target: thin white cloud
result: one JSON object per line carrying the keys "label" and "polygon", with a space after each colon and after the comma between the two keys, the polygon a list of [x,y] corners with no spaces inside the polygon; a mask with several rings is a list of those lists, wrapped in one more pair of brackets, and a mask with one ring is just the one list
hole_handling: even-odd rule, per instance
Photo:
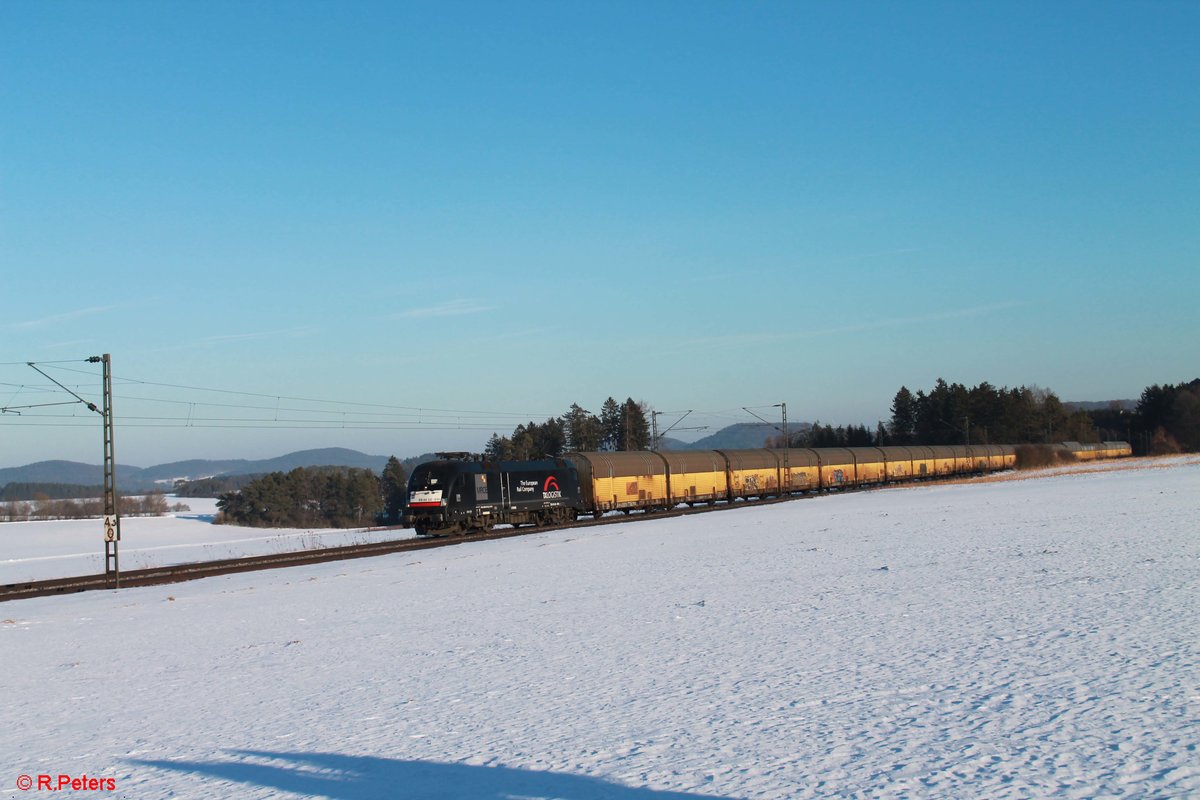
{"label": "thin white cloud", "polygon": [[471,315],[486,312],[494,309],[496,307],[471,299],[458,299],[431,306],[408,309],[397,314],[397,318],[424,318]]}
{"label": "thin white cloud", "polygon": [[123,306],[117,305],[95,306],[63,312],[38,319],[11,323],[6,326],[9,330],[29,330],[48,327],[60,323],[115,310]]}
{"label": "thin white cloud", "polygon": [[288,337],[298,337],[313,333],[317,329],[309,327],[300,327],[285,329],[256,332],[217,335],[200,338],[200,343],[209,344]]}

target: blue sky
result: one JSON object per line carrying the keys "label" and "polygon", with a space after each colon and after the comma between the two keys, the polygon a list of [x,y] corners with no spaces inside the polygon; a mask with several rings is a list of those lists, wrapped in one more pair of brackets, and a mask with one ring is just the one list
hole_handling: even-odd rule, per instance
{"label": "blue sky", "polygon": [[[0,243],[6,313],[0,324],[0,407],[69,399],[24,363],[65,361],[55,378],[98,400],[99,369],[71,360],[113,354],[118,460],[143,465],[195,457],[265,457],[306,447],[343,446],[402,457],[433,449],[480,449],[490,431],[628,395],[713,429],[786,401],[790,419],[874,425],[901,384],[926,390],[936,380],[1050,387],[1066,400],[1135,398],[1146,385],[1198,377],[1197,309],[1200,305],[1200,5],[1191,2],[933,3],[292,3],[19,2],[0,3]],[[100,426],[82,406],[0,414],[0,467],[57,457],[99,462]]]}

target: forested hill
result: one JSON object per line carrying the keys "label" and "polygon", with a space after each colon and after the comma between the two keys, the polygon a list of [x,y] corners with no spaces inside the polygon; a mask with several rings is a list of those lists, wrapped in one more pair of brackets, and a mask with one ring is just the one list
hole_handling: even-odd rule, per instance
{"label": "forested hill", "polygon": [[[167,463],[146,468],[118,465],[116,472],[117,486],[123,492],[169,487],[178,479],[196,479],[220,475],[242,475],[289,471],[295,468],[333,465],[358,468],[381,472],[389,456],[375,456],[344,448],[324,448],[293,452],[276,458],[257,460],[238,459],[226,460],[191,460]],[[45,461],[18,467],[0,468],[0,487],[12,483],[49,483],[94,486],[103,484],[103,466],[67,461]]]}
{"label": "forested hill", "polygon": [[[767,445],[768,439],[782,435],[780,423],[766,423],[752,422],[731,425],[689,444],[678,444],[674,447],[666,447],[662,449],[691,450],[739,449],[750,449],[761,448]],[[800,434],[812,426],[808,423],[797,423],[789,429],[789,434]]]}

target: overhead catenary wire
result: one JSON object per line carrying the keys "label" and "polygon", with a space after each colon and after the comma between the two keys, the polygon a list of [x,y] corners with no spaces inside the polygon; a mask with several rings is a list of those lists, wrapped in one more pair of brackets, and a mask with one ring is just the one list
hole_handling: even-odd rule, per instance
{"label": "overhead catenary wire", "polygon": [[[393,409],[421,413],[469,414],[489,416],[520,418],[533,418],[554,416],[553,414],[472,409],[462,409],[440,408],[370,402],[339,400],[297,396],[281,393],[259,392],[187,385],[145,380],[123,376],[114,376],[114,384],[134,384],[192,391],[196,391],[293,401],[357,407]],[[64,370],[90,374],[82,370],[72,370],[68,368],[59,368]]]}
{"label": "overhead catenary wire", "polygon": [[[121,427],[293,430],[326,430],[341,429],[393,431],[497,431],[522,421],[553,418],[560,415],[550,413],[412,406],[389,403],[322,398],[279,392],[255,391],[174,383],[126,376],[113,376],[114,396],[123,411],[120,418]],[[53,384],[0,382],[0,387],[14,389],[6,407],[14,412],[0,414],[0,426],[45,427],[86,427],[85,414],[35,410],[58,404],[34,402],[66,391],[81,400],[64,405],[77,405],[99,388],[90,382],[59,382],[53,376],[45,375]],[[94,371],[71,365],[88,364],[87,358],[52,361],[0,362],[0,366],[45,366],[57,373],[71,373],[99,379]],[[732,422],[746,421],[747,407],[691,412],[691,418],[717,419]],[[149,413],[153,405],[179,409],[179,413]],[[162,396],[155,396],[153,391],[125,393],[136,387],[165,390]],[[26,401],[18,416],[16,398]],[[204,394],[230,398],[231,403]],[[659,414],[685,414],[684,410]],[[246,398],[249,402],[235,402],[237,397]]]}
{"label": "overhead catenary wire", "polygon": [[89,359],[85,358],[77,358],[75,359],[58,360],[52,361],[36,360],[32,362],[28,360],[9,362],[0,362],[0,366],[26,366],[32,363],[47,365],[54,365],[70,363],[89,363]]}
{"label": "overhead catenary wire", "polygon": [[[553,417],[552,414],[475,409],[433,408],[384,403],[309,397],[298,395],[200,386],[114,376],[115,398],[126,410],[121,416],[121,427],[142,428],[204,428],[306,430],[356,429],[361,430],[494,430],[508,427],[515,421]],[[0,424],[27,427],[82,427],[86,425],[77,414],[31,411],[22,415],[18,412],[55,405],[93,405],[83,396],[96,387],[82,382],[66,385],[34,365],[53,366],[54,371],[94,376],[93,371],[61,365],[87,363],[86,358],[53,362],[5,362],[0,365],[33,367],[55,385],[0,382],[0,386],[14,389],[9,406],[0,409],[13,412],[0,415]],[[64,389],[78,400],[61,403],[34,403],[40,396],[61,394]],[[203,398],[203,394],[270,400],[270,404],[253,402],[237,403]],[[144,413],[150,409],[142,404],[158,404],[182,409],[179,415]],[[151,389],[164,389],[177,396],[152,396],[153,392],[124,394],[124,390],[139,386]],[[18,407],[15,402],[18,397],[25,402]]]}

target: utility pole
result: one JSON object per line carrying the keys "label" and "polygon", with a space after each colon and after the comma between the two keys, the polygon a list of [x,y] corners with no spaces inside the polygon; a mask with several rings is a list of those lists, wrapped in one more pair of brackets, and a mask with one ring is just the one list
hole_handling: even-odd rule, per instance
{"label": "utility pole", "polygon": [[[657,416],[667,412],[651,411],[652,423],[652,442],[651,449],[658,452],[660,445],[660,435],[658,431],[657,420]],[[688,409],[677,421],[662,431],[661,437],[665,437],[667,433],[675,430],[684,419],[694,411]],[[708,426],[697,426],[693,427],[678,428],[678,430],[687,431],[706,430]]]}
{"label": "utility pole", "polygon": [[91,411],[101,414],[103,421],[104,467],[104,527],[106,584],[111,588],[119,588],[119,559],[118,544],[120,540],[120,518],[118,508],[115,481],[115,459],[113,445],[113,421],[111,371],[111,358],[109,354],[87,358],[87,363],[102,363],[103,396],[102,410],[39,368],[34,362],[25,362],[30,367],[76,398],[77,402],[82,403]]}
{"label": "utility pole", "polygon": [[782,414],[782,420],[784,440],[783,465],[785,486],[790,490],[791,485],[790,462],[790,440],[788,428],[786,402],[781,402]]}
{"label": "utility pole", "polygon": [[104,454],[104,484],[105,568],[106,582],[113,588],[119,588],[120,573],[119,564],[120,518],[117,502],[115,482],[115,463],[111,373],[111,359],[109,354],[105,354],[101,357],[91,357],[88,361],[94,363],[98,360],[102,363],[103,383],[103,401],[102,405]]}
{"label": "utility pole", "polygon": [[790,442],[787,419],[786,402],[782,402],[769,407],[780,407],[782,411],[782,429],[763,418],[749,408],[743,407],[743,410],[765,423],[771,425],[782,432],[783,436],[783,485],[780,489],[784,491],[790,490],[791,483],[790,464]]}

